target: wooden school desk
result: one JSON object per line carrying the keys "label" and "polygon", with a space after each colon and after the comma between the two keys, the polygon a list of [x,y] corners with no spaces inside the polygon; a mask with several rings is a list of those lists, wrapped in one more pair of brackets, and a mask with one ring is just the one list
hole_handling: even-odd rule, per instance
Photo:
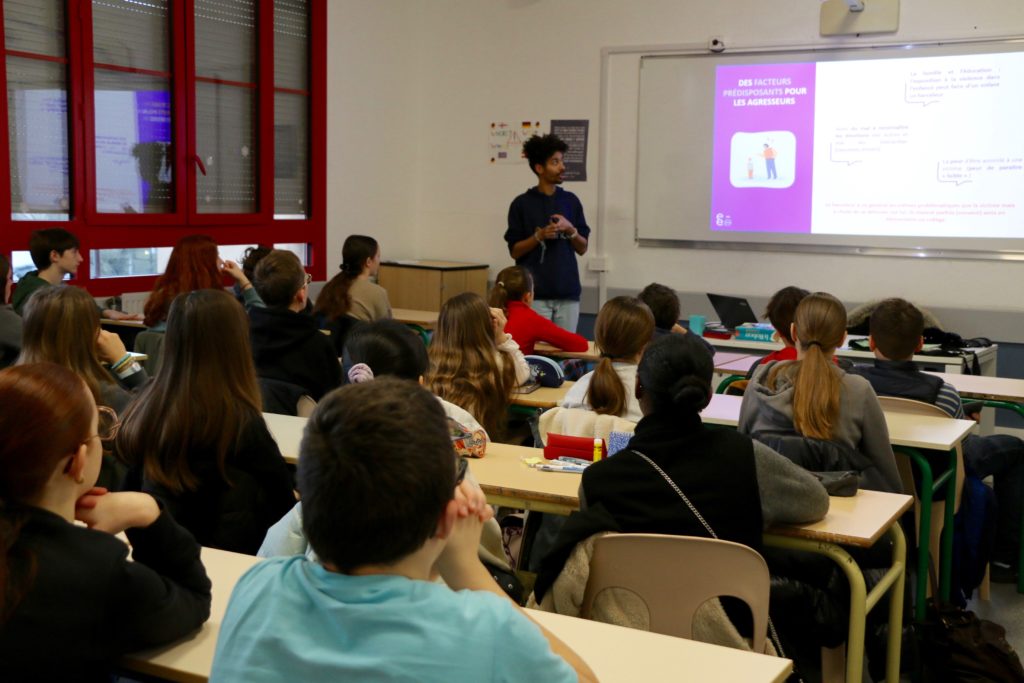
{"label": "wooden school desk", "polygon": [[576,382],[566,381],[559,387],[541,387],[529,393],[514,393],[511,402],[514,405],[530,408],[545,409],[552,408],[560,405],[568,392]]}
{"label": "wooden school desk", "polygon": [[[731,351],[745,351],[754,355],[765,355],[783,348],[783,344],[775,342],[762,342],[733,339],[704,338],[716,348]],[[964,359],[958,356],[922,355],[914,355],[912,361],[927,367],[941,366],[946,373],[960,375]],[[982,348],[968,349],[976,354],[983,375],[994,375],[998,349],[998,345]],[[857,362],[871,362],[875,358],[873,352],[856,350],[843,347],[836,351],[837,356],[849,358]]]}
{"label": "wooden school desk", "polygon": [[436,260],[383,261],[380,265],[377,278],[378,284],[387,290],[391,305],[401,308],[438,311],[449,298],[464,292],[475,292],[486,299],[487,287],[488,265]]}
{"label": "wooden school desk", "polygon": [[392,308],[392,316],[394,320],[409,325],[418,327],[428,331],[433,330],[436,325],[439,314],[437,311],[432,311],[398,308]]}
{"label": "wooden school desk", "polygon": [[[573,648],[591,667],[603,683],[631,683],[637,680],[652,682],[727,680],[755,683],[773,683],[783,681],[791,669],[791,661],[693,641],[530,610],[530,615]],[[122,661],[123,668],[130,672],[159,676],[168,680],[193,683],[207,681],[210,673],[218,634],[232,589],[242,574],[260,560],[256,557],[203,547],[202,558],[213,585],[213,597],[210,619],[198,632],[173,644],[126,656]],[[287,627],[302,628],[301,623]]]}
{"label": "wooden school desk", "polygon": [[565,351],[544,342],[539,342],[534,345],[534,353],[538,355],[550,356],[554,358],[575,359],[580,359],[591,362],[597,362],[600,358],[600,351],[596,346],[595,341],[588,341],[588,350],[581,352],[575,352]]}

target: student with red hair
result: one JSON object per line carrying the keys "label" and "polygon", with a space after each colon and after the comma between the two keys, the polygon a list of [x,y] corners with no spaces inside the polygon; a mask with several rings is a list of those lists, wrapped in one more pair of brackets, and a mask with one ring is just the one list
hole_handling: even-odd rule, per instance
{"label": "student with red hair", "polygon": [[[0,660],[5,680],[90,681],[108,679],[122,654],[175,640],[198,628],[209,616],[212,588],[201,562],[199,545],[150,494],[131,492],[110,493],[94,487],[101,467],[102,441],[110,437],[116,424],[111,413],[100,413],[85,382],[72,371],[49,362],[15,366],[0,372],[0,495]],[[114,535],[126,530],[133,557],[128,559],[129,546]]]}
{"label": "student with red hair", "polygon": [[163,331],[166,326],[166,320],[170,304],[178,294],[203,289],[218,289],[223,287],[223,273],[229,274],[237,283],[245,305],[258,305],[262,303],[252,284],[238,265],[231,261],[224,261],[219,258],[217,244],[207,235],[191,235],[180,239],[173,249],[164,272],[156,281],[154,288],[144,306],[145,324],[156,331]]}

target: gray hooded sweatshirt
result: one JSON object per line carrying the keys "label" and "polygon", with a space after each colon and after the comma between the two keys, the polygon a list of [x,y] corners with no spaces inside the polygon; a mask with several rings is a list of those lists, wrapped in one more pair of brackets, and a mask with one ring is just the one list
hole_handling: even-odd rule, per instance
{"label": "gray hooded sweatshirt", "polygon": [[[873,463],[887,485],[886,491],[902,493],[903,489],[890,442],[885,418],[875,393],[868,381],[862,377],[845,373],[837,367],[832,368],[840,374],[842,383],[839,418],[834,428],[833,440],[857,450]],[[765,386],[770,369],[779,363],[774,362],[759,366],[744,393],[737,430],[748,435],[760,432],[796,432],[793,422],[792,403],[794,389],[791,380],[783,376],[779,377],[774,391]]]}

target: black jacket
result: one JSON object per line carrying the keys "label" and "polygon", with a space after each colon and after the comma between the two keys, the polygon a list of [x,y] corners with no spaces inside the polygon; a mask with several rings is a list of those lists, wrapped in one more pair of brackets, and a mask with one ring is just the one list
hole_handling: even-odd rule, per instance
{"label": "black jacket", "polygon": [[341,385],[341,364],[330,338],[319,331],[319,327],[314,317],[286,309],[250,307],[249,311],[252,348],[258,376],[290,383],[304,388],[314,400],[320,400],[324,394]]}
{"label": "black jacket", "polygon": [[242,553],[256,554],[269,528],[295,505],[292,477],[277,445],[260,416],[251,421],[238,440],[235,452],[226,459],[227,482],[219,473],[213,453],[196,450],[190,457],[190,467],[201,482],[197,490],[177,494],[143,477],[141,466],[134,467],[128,474],[126,488],[150,493],[162,501],[180,523],[194,535],[201,545]]}
{"label": "black jacket", "polygon": [[108,681],[110,671],[122,654],[176,640],[199,627],[210,615],[211,585],[200,559],[200,545],[166,511],[148,528],[127,530],[134,561],[128,560],[128,545],[109,534],[72,525],[57,515],[38,508],[27,508],[27,519],[11,554],[31,553],[37,570],[30,587],[7,622],[0,625],[0,658],[3,681]]}

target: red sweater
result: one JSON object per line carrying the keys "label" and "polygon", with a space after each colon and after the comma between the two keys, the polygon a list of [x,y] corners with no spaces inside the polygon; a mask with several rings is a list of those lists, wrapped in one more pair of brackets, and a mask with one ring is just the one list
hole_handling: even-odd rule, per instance
{"label": "red sweater", "polygon": [[542,316],[520,301],[510,301],[507,305],[507,322],[505,329],[517,343],[524,354],[533,354],[535,343],[542,341],[566,351],[579,352],[588,350],[588,342],[584,337],[561,328]]}
{"label": "red sweater", "polygon": [[797,360],[797,351],[795,347],[789,346],[785,346],[785,347],[766,356],[760,361],[760,364],[764,364],[773,361],[778,361]]}

